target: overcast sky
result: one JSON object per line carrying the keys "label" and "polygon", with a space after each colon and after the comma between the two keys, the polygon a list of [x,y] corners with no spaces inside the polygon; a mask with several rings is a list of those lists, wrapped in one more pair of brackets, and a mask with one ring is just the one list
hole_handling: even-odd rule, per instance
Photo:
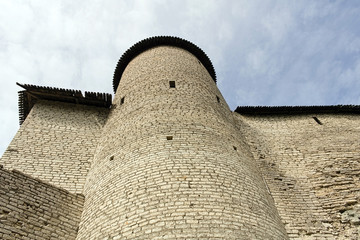
{"label": "overcast sky", "polygon": [[0,0],[0,135],[0,157],[19,128],[18,120],[17,91],[22,90],[14,82],[72,89],[112,93],[112,76],[118,60],[127,49],[137,42],[150,36],[163,35],[177,36],[189,40],[204,50],[213,63],[218,77],[218,86],[233,111],[239,105],[315,105],[360,104],[360,0],[341,1],[249,0],[190,0],[186,1],[176,0],[88,0],[36,0]]}

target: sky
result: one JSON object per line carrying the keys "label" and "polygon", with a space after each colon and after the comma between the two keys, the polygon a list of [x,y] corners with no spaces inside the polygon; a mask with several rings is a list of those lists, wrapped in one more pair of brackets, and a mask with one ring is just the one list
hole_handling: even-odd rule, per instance
{"label": "sky", "polygon": [[153,36],[165,35],[176,36],[190,41],[202,49],[210,58],[217,74],[218,87],[232,110],[239,106],[274,106],[360,104],[360,0],[339,1],[287,0],[128,0],[0,0],[0,157],[19,128],[18,115],[17,92],[23,90],[14,83],[21,83],[88,91],[112,93],[112,76],[118,60],[125,51],[140,40]]}

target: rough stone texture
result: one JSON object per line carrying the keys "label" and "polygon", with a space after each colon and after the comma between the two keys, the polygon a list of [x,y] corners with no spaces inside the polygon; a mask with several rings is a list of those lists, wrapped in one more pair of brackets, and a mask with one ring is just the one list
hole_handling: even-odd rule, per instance
{"label": "rough stone texture", "polygon": [[254,156],[259,165],[273,197],[280,215],[285,225],[288,234],[291,239],[360,239],[360,150],[360,120],[359,115],[343,114],[327,114],[315,115],[322,122],[322,126],[313,119],[314,115],[274,115],[260,116],[240,115],[235,113],[240,131],[246,136],[246,140],[250,145]]}
{"label": "rough stone texture", "polygon": [[67,239],[65,240],[75,239],[84,201],[83,195],[79,194],[72,194],[66,191],[25,175],[15,170],[12,171],[6,170],[0,164],[0,239],[18,239],[25,240],[42,239],[46,240],[51,239]]}
{"label": "rough stone texture", "polygon": [[82,193],[83,188],[88,170],[90,166],[90,162],[93,157],[100,134],[108,113],[108,109],[103,108],[49,101],[38,101],[34,106],[7,149],[1,158],[0,163],[7,169],[15,169],[31,176],[67,190],[73,193]]}
{"label": "rough stone texture", "polygon": [[[143,52],[130,62],[122,77],[114,100],[113,107],[106,124],[91,167],[84,190],[85,200],[84,210],[77,239],[166,239],[287,239],[286,233],[256,164],[235,127],[233,116],[226,103],[207,71],[197,59],[187,51],[173,47],[161,46]],[[175,81],[176,87],[170,89],[168,81]]]}
{"label": "rough stone texture", "polygon": [[[37,101],[1,160],[4,167],[0,169],[0,239],[227,239],[320,239],[360,239],[360,115],[342,114],[319,114],[315,116],[299,112],[285,115],[268,111],[267,115],[241,114],[231,112],[213,80],[200,61],[190,53],[177,47],[162,46],[146,50],[130,61],[123,73],[110,113],[109,109],[52,101]],[[170,88],[169,81],[175,81],[175,88]]]}

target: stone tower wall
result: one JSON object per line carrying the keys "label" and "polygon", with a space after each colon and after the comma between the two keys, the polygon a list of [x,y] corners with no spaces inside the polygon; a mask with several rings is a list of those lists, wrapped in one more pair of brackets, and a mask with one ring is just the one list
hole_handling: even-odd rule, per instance
{"label": "stone tower wall", "polygon": [[243,133],[251,147],[254,156],[260,166],[290,238],[295,239],[360,239],[360,120],[359,115],[343,114],[315,114],[320,123],[315,122],[314,115],[267,115],[259,116],[241,115],[233,113],[238,120],[238,127]]}
{"label": "stone tower wall", "polygon": [[[287,239],[286,233],[256,164],[250,153],[244,146],[243,138],[236,130],[232,114],[213,80],[199,60],[190,53],[180,48],[165,46],[160,46],[144,51],[131,61],[126,68],[117,90],[112,109],[106,124],[91,167],[84,190],[85,200],[84,210],[77,239],[184,239],[221,239],[225,237],[229,239]],[[175,81],[175,88],[170,88],[169,81]]]}
{"label": "stone tower wall", "polygon": [[31,240],[36,239],[40,240],[57,239],[69,240],[75,239],[84,201],[84,196],[80,194],[72,194],[62,189],[50,185],[23,174],[15,170],[12,171],[6,170],[0,164],[0,239],[5,240],[15,239],[24,240]]}
{"label": "stone tower wall", "polygon": [[73,193],[82,193],[83,188],[88,170],[90,166],[90,162],[94,155],[95,149],[109,110],[103,108],[41,100],[36,103],[2,157],[0,163],[7,169],[15,169],[31,176],[67,190]]}

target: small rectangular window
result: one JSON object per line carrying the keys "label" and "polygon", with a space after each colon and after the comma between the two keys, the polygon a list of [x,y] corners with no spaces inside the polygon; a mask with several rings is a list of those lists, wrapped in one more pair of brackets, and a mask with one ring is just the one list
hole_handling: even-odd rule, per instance
{"label": "small rectangular window", "polygon": [[169,81],[170,88],[175,88],[175,81]]}
{"label": "small rectangular window", "polygon": [[220,98],[217,96],[216,95],[217,102],[220,103]]}
{"label": "small rectangular window", "polygon": [[120,101],[120,105],[124,104],[124,98],[126,97],[122,97]]}
{"label": "small rectangular window", "polygon": [[167,136],[166,139],[169,140],[173,140],[173,136]]}
{"label": "small rectangular window", "polygon": [[322,123],[317,117],[313,117],[314,120],[320,125],[322,125]]}

